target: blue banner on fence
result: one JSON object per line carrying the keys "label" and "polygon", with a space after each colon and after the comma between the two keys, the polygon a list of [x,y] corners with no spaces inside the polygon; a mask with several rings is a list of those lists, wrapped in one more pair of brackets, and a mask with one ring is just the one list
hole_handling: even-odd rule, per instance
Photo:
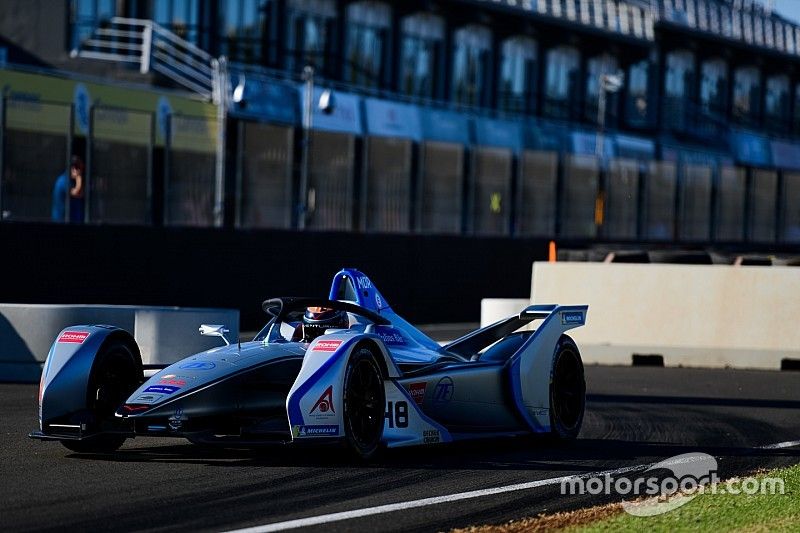
{"label": "blue banner on fence", "polygon": [[800,170],[800,145],[787,141],[772,140],[771,143],[771,152],[773,164],[778,168],[794,170]]}
{"label": "blue banner on fence", "polygon": [[731,132],[730,139],[731,148],[734,157],[738,162],[755,166],[771,166],[772,162],[772,156],[769,141],[764,137],[745,132]]}
{"label": "blue banner on fence", "polygon": [[[337,91],[331,93],[331,104],[327,110],[320,110],[319,103],[324,90],[318,86],[314,89],[312,101],[312,129],[326,131],[345,133],[356,135],[361,135],[363,131],[360,108],[360,98],[353,94]],[[305,86],[301,84],[298,88],[300,96],[301,108],[301,121],[305,102]]]}
{"label": "blue banner on fence", "polygon": [[522,134],[520,124],[516,122],[501,120],[482,118],[476,118],[474,123],[475,125],[475,141],[478,145],[510,148],[515,151],[519,151],[522,146]]}
{"label": "blue banner on fence", "polygon": [[370,98],[365,100],[366,124],[367,133],[372,136],[379,136],[412,139],[418,141],[422,139],[422,129],[420,123],[418,107],[408,104]]}
{"label": "blue banner on fence", "polygon": [[426,140],[435,141],[456,143],[466,145],[470,143],[469,126],[469,120],[467,116],[455,112],[438,109],[428,108],[420,108],[420,120],[422,127],[423,135]]}
{"label": "blue banner on fence", "polygon": [[244,80],[242,99],[240,103],[234,103],[229,110],[231,115],[240,118],[250,118],[293,125],[298,122],[298,108],[299,102],[296,89],[292,84],[275,80],[265,80],[246,78]]}

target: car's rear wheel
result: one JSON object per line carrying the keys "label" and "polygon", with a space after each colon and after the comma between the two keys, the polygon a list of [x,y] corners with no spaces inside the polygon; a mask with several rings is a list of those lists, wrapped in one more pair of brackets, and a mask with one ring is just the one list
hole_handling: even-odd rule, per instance
{"label": "car's rear wheel", "polygon": [[375,355],[369,348],[364,347],[355,350],[349,359],[344,378],[344,408],[343,417],[346,440],[349,447],[358,457],[366,460],[374,457],[380,449],[384,425],[385,393],[382,374]]}
{"label": "car's rear wheel", "polygon": [[[114,425],[114,412],[133,392],[139,384],[137,366],[131,349],[125,342],[115,341],[103,347],[97,356],[97,362],[90,379],[87,402],[91,416],[91,425],[93,430],[98,431],[112,429]],[[80,453],[109,453],[118,449],[127,440],[124,435],[109,433],[102,433],[80,440],[62,440],[61,443],[69,450]]]}
{"label": "car's rear wheel", "polygon": [[562,335],[556,348],[553,365],[550,388],[550,407],[551,434],[557,438],[570,440],[576,438],[580,431],[585,411],[585,387],[584,369],[578,348],[574,341],[566,335]]}

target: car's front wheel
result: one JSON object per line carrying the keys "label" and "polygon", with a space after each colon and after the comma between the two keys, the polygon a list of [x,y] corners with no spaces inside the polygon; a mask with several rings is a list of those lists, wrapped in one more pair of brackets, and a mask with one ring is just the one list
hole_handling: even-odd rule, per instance
{"label": "car's front wheel", "polygon": [[[103,347],[99,353],[89,382],[88,399],[88,406],[92,416],[94,429],[102,431],[113,425],[115,411],[133,392],[138,385],[137,366],[131,349],[125,342],[115,341]],[[102,433],[80,440],[61,440],[62,444],[71,451],[81,453],[109,453],[118,449],[127,440],[124,435],[109,433]]]}
{"label": "car's front wheel", "polygon": [[343,417],[346,440],[349,448],[361,459],[372,459],[380,450],[384,424],[385,393],[382,374],[375,355],[368,347],[356,348],[349,359],[344,378],[344,408]]}

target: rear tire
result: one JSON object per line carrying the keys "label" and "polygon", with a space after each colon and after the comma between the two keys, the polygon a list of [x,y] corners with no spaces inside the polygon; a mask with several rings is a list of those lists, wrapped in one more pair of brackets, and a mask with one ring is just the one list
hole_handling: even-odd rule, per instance
{"label": "rear tire", "polygon": [[578,347],[570,337],[562,335],[556,347],[552,370],[550,386],[550,409],[551,435],[562,440],[574,440],[580,432],[585,410],[585,383],[584,370]]}
{"label": "rear tire", "polygon": [[354,351],[349,360],[345,371],[343,401],[344,406],[343,417],[345,435],[348,447],[359,459],[368,460],[374,458],[380,450],[384,425],[385,395],[382,373],[372,350],[365,347]]}
{"label": "rear tire", "polygon": [[[114,415],[118,407],[136,390],[140,382],[140,372],[134,355],[127,343],[116,340],[101,348],[89,381],[87,405],[93,419],[91,425],[97,432],[114,425]],[[79,453],[110,453],[121,447],[127,436],[110,433],[102,433],[80,440],[61,440],[62,445],[71,451]]]}

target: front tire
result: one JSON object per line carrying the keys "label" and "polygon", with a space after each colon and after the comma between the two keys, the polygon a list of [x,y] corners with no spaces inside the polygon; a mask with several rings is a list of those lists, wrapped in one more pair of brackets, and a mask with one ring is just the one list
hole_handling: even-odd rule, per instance
{"label": "front tire", "polygon": [[354,351],[350,358],[345,372],[343,401],[344,405],[343,420],[347,445],[354,454],[364,460],[374,458],[380,449],[384,425],[385,393],[382,374],[375,355],[369,348],[363,347]]}
{"label": "front tire", "polygon": [[[136,363],[136,359],[130,347],[123,341],[113,341],[102,348],[98,355],[89,382],[89,388],[87,392],[87,405],[92,418],[92,426],[95,431],[102,431],[114,426],[116,410],[136,389],[140,381],[138,374],[141,373]],[[62,445],[71,451],[79,453],[110,453],[122,446],[126,439],[124,435],[109,433],[102,433],[80,440],[61,440]]]}
{"label": "front tire", "polygon": [[550,387],[550,407],[551,435],[562,440],[573,440],[578,436],[584,416],[585,408],[585,384],[584,369],[578,347],[570,337],[562,335],[556,347],[553,363]]}

